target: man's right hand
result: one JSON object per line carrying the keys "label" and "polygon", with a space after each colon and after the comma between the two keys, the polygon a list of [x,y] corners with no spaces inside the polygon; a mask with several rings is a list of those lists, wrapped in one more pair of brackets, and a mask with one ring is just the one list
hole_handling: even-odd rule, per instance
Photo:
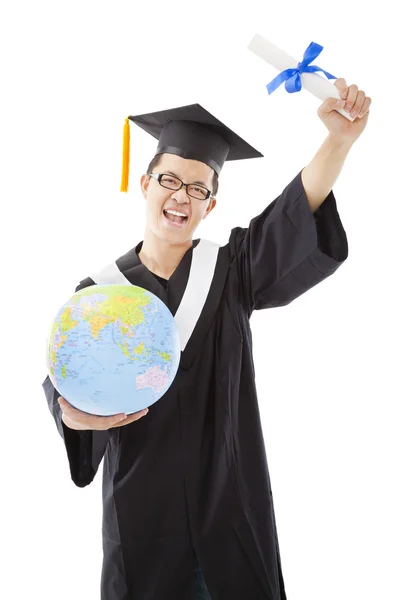
{"label": "man's right hand", "polygon": [[123,413],[111,416],[97,416],[77,409],[73,406],[61,396],[59,396],[58,401],[62,411],[62,420],[67,427],[76,430],[107,430],[113,427],[117,427],[127,425],[139,419],[147,414],[148,409],[134,413],[128,416]]}

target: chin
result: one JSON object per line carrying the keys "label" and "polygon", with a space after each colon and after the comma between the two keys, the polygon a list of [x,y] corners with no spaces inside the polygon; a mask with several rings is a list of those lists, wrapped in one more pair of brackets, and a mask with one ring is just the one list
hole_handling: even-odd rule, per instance
{"label": "chin", "polygon": [[158,223],[157,232],[157,237],[171,243],[176,243],[180,244],[185,243],[192,240],[195,229],[191,225],[191,223],[185,227],[180,228],[171,226],[165,223],[165,218],[163,214],[161,219]]}
{"label": "chin", "polygon": [[166,231],[161,227],[156,228],[152,228],[152,233],[158,240],[172,244],[183,244],[192,239],[190,230],[184,231],[171,231],[173,232]]}

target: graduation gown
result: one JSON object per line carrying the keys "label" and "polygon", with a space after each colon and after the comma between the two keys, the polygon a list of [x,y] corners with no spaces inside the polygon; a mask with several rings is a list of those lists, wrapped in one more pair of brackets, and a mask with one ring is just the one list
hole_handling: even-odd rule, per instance
{"label": "graduation gown", "polygon": [[[157,295],[175,316],[192,276],[191,294],[204,288],[202,309],[183,340],[180,366],[173,383],[161,400],[151,406],[147,416],[129,425],[104,431],[74,431],[64,425],[57,399],[59,395],[47,377],[43,384],[49,407],[65,444],[73,482],[81,488],[91,483],[103,457],[103,564],[101,578],[101,600],[195,600],[195,552],[211,596],[219,600],[286,600],[272,493],[257,399],[249,318],[254,310],[285,306],[336,271],[348,256],[347,237],[339,216],[333,190],[314,214],[310,211],[299,172],[278,197],[245,228],[237,227],[231,231],[228,243],[215,249],[211,243],[203,256],[204,282],[197,260],[197,272],[193,273],[196,257],[203,240],[195,239],[165,287],[142,263],[138,256],[142,242],[115,261],[114,268],[124,279]],[[99,282],[92,276],[81,281],[75,291]]]}

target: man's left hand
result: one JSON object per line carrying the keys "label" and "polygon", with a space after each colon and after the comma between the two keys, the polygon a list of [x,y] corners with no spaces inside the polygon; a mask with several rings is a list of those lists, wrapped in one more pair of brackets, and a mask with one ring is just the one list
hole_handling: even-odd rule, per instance
{"label": "man's left hand", "polygon": [[[371,98],[367,96],[364,91],[360,90],[354,84],[347,86],[346,81],[342,78],[335,80],[334,84],[339,90],[344,106],[338,106],[336,98],[327,98],[318,109],[318,115],[332,136],[344,142],[354,143],[365,129],[369,116],[369,109],[371,102]],[[336,111],[339,108],[343,108],[353,116],[357,117],[352,122]]]}

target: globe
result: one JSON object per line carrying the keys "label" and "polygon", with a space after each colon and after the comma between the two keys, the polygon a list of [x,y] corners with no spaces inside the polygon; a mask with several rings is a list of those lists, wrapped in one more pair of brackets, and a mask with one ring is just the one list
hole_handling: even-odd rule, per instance
{"label": "globe", "polygon": [[173,316],[166,305],[156,296],[144,288],[132,285],[104,284],[87,287],[77,292],[61,307],[51,325],[47,343],[46,359],[49,377],[54,386],[67,401],[77,409],[99,416],[108,416],[124,412],[130,414],[151,406],[161,398],[172,384],[178,370],[180,358],[180,343],[178,330]]}

